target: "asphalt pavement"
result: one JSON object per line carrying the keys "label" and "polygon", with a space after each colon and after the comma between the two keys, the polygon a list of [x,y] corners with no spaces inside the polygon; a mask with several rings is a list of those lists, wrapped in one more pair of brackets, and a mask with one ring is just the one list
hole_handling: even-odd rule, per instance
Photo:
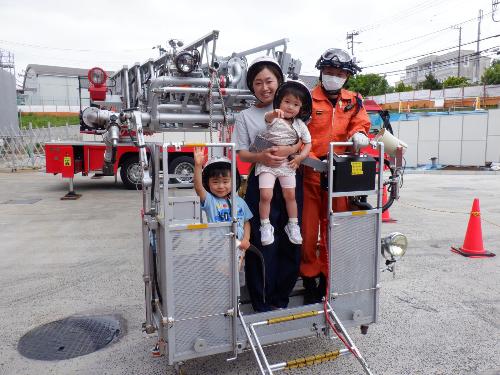
{"label": "asphalt pavement", "polygon": [[[59,177],[37,172],[0,173],[0,374],[174,374],[164,358],[153,358],[150,353],[156,338],[143,334],[144,308],[140,219],[141,192],[125,190],[119,181],[116,185],[111,177],[93,181],[88,177],[76,177],[76,191],[83,196],[75,201],[61,201],[68,185]],[[405,175],[400,201],[391,206],[390,214],[398,222],[383,225],[383,233],[398,231],[407,235],[409,242],[407,254],[398,264],[396,275],[381,273],[380,322],[371,326],[366,337],[353,329],[351,335],[375,374],[478,374],[485,375],[500,374],[500,271],[500,174],[477,174],[417,173]],[[101,350],[76,358],[57,361],[44,361],[28,359],[20,355],[17,348],[20,338],[31,329],[69,316],[98,314],[118,316],[125,323],[120,338]],[[251,353],[244,353],[234,362],[226,362],[226,354],[190,361],[184,366],[185,374],[257,374],[256,365]],[[499,255],[493,258],[479,259],[466,258],[449,251],[452,245],[462,245],[474,197],[480,200],[484,248]],[[276,362],[335,349],[336,343],[318,338],[271,347],[267,351],[271,361]],[[343,357],[335,361],[289,372],[296,374],[362,374],[361,366],[351,357]]]}

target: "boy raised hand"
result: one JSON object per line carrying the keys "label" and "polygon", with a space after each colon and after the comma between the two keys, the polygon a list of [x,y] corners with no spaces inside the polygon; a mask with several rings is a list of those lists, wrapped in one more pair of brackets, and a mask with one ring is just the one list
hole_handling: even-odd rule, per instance
{"label": "boy raised hand", "polygon": [[[196,193],[200,198],[201,207],[206,213],[208,222],[224,222],[231,221],[231,208],[230,204],[231,196],[232,179],[231,172],[231,162],[226,158],[214,158],[203,167],[206,157],[203,147],[195,147],[193,154],[195,164],[194,173],[194,186]],[[239,246],[241,250],[246,250],[250,245],[250,226],[249,219],[253,216],[245,201],[236,195],[236,213],[238,223],[236,237],[241,242]],[[239,184],[240,177],[237,172],[237,188]]]}
{"label": "boy raised hand", "polygon": [[206,191],[203,186],[202,177],[202,172],[203,164],[205,161],[205,157],[204,148],[200,147],[195,147],[194,152],[194,160],[195,164],[194,173],[194,188],[202,203],[206,200]]}

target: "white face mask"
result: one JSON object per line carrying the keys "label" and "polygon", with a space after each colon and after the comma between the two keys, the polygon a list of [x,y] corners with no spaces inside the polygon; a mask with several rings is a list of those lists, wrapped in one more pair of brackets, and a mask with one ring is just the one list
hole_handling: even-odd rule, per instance
{"label": "white face mask", "polygon": [[323,87],[328,91],[336,91],[341,89],[345,82],[346,82],[347,78],[343,78],[341,77],[323,74],[321,79]]}

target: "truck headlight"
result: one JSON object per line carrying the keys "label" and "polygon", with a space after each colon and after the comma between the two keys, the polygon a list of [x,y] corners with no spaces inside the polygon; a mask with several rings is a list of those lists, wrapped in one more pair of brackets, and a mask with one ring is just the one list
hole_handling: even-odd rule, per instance
{"label": "truck headlight", "polygon": [[194,55],[190,52],[188,51],[183,51],[176,56],[175,60],[175,64],[178,71],[183,74],[187,74],[191,73],[194,69],[196,65],[196,59]]}
{"label": "truck headlight", "polygon": [[397,260],[401,258],[405,254],[408,244],[407,237],[401,233],[397,232],[392,232],[387,237],[383,238],[381,244],[383,257],[388,260]]}

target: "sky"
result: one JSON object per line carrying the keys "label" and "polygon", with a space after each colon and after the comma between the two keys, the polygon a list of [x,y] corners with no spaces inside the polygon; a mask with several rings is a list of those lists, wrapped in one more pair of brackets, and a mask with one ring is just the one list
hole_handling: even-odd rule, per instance
{"label": "sky", "polygon": [[[453,25],[462,26],[462,43],[475,42],[461,48],[475,50],[478,25],[477,19],[480,8],[484,14],[481,24],[481,39],[500,34],[500,23],[492,20],[492,0],[465,1],[461,0],[431,0],[411,1],[389,0],[347,2],[310,0],[300,2],[288,0],[218,1],[186,0],[182,1],[154,0],[63,1],[53,0],[0,0],[0,49],[14,53],[17,83],[22,83],[24,70],[29,63],[84,68],[99,66],[107,70],[113,70],[158,56],[158,50],[151,47],[159,45],[166,46],[166,41],[173,38],[189,43],[214,30],[220,30],[216,55],[225,56],[284,38],[289,39],[288,52],[303,62],[301,74],[316,75],[315,62],[325,49],[335,47],[347,49],[346,34],[357,30],[359,34],[354,37],[354,55],[365,73],[384,73],[392,85],[405,74],[400,71],[417,60],[416,56],[451,48],[438,54],[449,52],[458,46],[459,32]],[[500,36],[479,42],[481,49],[500,47]],[[494,16],[500,22],[500,4]],[[500,58],[489,50],[487,55]]]}

